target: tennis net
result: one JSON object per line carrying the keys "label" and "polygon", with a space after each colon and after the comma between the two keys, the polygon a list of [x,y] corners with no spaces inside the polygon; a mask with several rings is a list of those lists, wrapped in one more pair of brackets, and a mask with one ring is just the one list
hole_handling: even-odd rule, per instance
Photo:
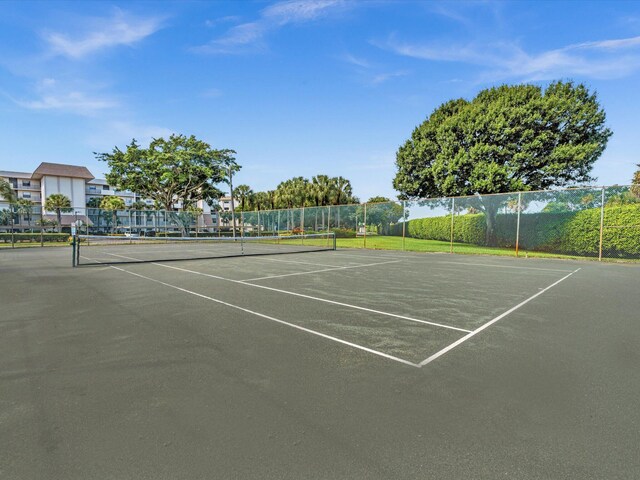
{"label": "tennis net", "polygon": [[254,255],[266,255],[313,252],[336,249],[335,234],[331,233],[278,236],[246,237],[154,237],[77,235],[74,239],[73,258],[73,265],[89,265],[158,262],[182,260],[193,260]]}

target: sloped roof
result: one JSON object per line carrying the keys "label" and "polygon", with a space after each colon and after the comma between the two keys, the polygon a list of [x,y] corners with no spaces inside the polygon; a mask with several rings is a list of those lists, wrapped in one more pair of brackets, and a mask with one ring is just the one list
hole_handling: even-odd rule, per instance
{"label": "sloped roof", "polygon": [[95,178],[86,167],[62,164],[42,162],[33,173],[32,178],[35,179],[40,179],[44,176],[53,176],[77,178],[89,179],[90,180]]}

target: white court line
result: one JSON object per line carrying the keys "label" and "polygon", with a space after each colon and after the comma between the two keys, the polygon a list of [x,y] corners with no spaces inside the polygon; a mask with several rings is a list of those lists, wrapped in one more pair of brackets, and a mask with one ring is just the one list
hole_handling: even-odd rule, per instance
{"label": "white court line", "polygon": [[[381,311],[359,306],[311,296],[258,284],[254,284],[250,283],[246,280],[236,280],[196,271],[155,262],[147,262],[154,265],[207,277],[230,282],[277,292],[290,295],[345,307],[405,320],[409,321],[467,333],[471,332],[470,330],[443,324],[417,319],[410,317]],[[140,261],[140,259],[114,254],[109,254],[127,259]],[[367,265],[359,265],[358,267],[370,266],[379,264],[369,264]],[[321,271],[336,270],[334,269],[327,269]],[[342,268],[355,268],[353,267],[339,267]],[[385,263],[393,263],[391,262],[382,262]]]}
{"label": "white court line", "polygon": [[523,269],[544,271],[559,272],[566,273],[571,271],[569,270],[561,269],[541,268],[537,267],[515,266],[488,264],[477,263],[461,262],[440,261],[432,263],[439,264],[465,265],[475,266],[479,266],[499,268]]}
{"label": "white court line", "polygon": [[[299,261],[285,260],[275,259],[263,257],[259,260],[264,260],[276,262],[287,263],[299,264],[310,265],[328,267],[332,267],[336,268],[340,266],[338,265],[332,265],[316,263]],[[351,263],[355,263],[353,262],[348,262]]]}
{"label": "white court line", "polygon": [[469,339],[500,320],[550,289],[566,279],[580,270],[580,267],[572,272],[545,288],[541,290],[527,299],[498,316],[446,347],[427,358],[419,364],[421,367],[426,365],[463,343]]}
{"label": "white court line", "polygon": [[339,267],[334,265],[333,268],[329,268],[311,271],[301,272],[287,273],[289,274],[273,275],[242,280],[240,281],[244,282],[256,281],[260,280],[293,276],[310,274],[331,271],[349,269],[368,267],[372,266],[381,265],[400,262],[400,260],[393,260],[395,261],[378,262],[380,263],[363,264],[351,266],[345,266]]}
{"label": "white court line", "polygon": [[154,265],[212,278],[262,289],[268,290],[299,297],[354,309],[396,318],[407,320],[413,322],[469,333],[470,330],[428,321],[391,313],[376,310],[326,299],[275,288],[257,284],[247,283],[246,281],[230,279],[214,275],[164,264],[160,263],[151,263]]}
{"label": "white court line", "polygon": [[186,293],[235,309],[293,328],[330,340],[358,349],[407,365],[420,368],[418,364],[360,345],[350,342],[313,330],[291,323],[263,314],[198,293],[155,279],[111,265],[106,265],[111,268],[175,289],[182,292]]}

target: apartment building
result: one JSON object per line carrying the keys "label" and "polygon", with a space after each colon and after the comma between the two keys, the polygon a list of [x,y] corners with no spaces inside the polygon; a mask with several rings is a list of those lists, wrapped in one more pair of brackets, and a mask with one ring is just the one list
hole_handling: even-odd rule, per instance
{"label": "apartment building", "polygon": [[[103,179],[97,179],[86,167],[72,165],[43,162],[32,172],[0,171],[0,178],[8,182],[12,187],[17,198],[33,201],[33,212],[28,215],[12,215],[15,226],[22,228],[32,225],[32,216],[52,221],[56,219],[55,213],[44,210],[44,203],[51,194],[58,193],[63,194],[71,200],[72,211],[62,214],[62,226],[68,226],[76,220],[82,220],[86,223],[93,224],[99,221],[87,206],[88,201],[96,198],[100,199],[106,196],[117,196],[123,199],[127,209],[139,201],[143,201],[149,208],[153,208],[153,201],[145,198],[134,192],[116,190]],[[204,213],[197,219],[197,227],[202,228],[213,228],[219,226],[216,208],[212,210],[206,202],[200,201],[197,205]],[[227,211],[230,207],[229,198],[220,200],[220,211]],[[0,211],[10,208],[7,200],[0,197]],[[177,209],[181,209],[180,203],[173,205]],[[129,227],[133,225],[129,219]],[[156,225],[155,219],[152,223]],[[139,225],[143,227],[148,225]]]}

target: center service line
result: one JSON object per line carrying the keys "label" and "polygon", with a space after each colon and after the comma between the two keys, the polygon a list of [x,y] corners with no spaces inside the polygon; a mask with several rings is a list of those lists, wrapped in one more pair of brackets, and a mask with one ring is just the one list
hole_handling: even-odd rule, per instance
{"label": "center service line", "polygon": [[232,304],[195,292],[143,275],[111,265],[109,267],[119,271],[169,287],[185,293],[189,294],[235,309],[299,330],[339,343],[391,360],[420,369],[420,365],[414,363],[367,347],[350,342],[313,330],[291,323]]}
{"label": "center service line", "polygon": [[247,281],[235,280],[201,272],[191,270],[158,263],[151,263],[154,265],[159,266],[217,279],[241,284],[252,287],[264,289],[276,292],[327,303],[368,312],[392,317],[443,328],[469,333],[471,331],[466,329],[413,318],[406,316],[381,311],[359,306],[335,301],[303,294],[257,284],[248,283]]}
{"label": "center service line", "polygon": [[366,267],[388,264],[393,263],[398,263],[399,261],[400,260],[388,261],[376,263],[367,264],[363,264],[348,266],[332,266],[331,268],[327,268],[318,270],[302,272],[298,272],[278,275],[272,275],[248,279],[242,280],[239,282],[248,282],[269,279],[276,278],[280,278],[290,276],[303,275],[338,270],[350,269]]}
{"label": "center service line", "polygon": [[468,334],[419,363],[420,367],[425,366],[456,347],[513,312],[566,279],[580,270],[580,267],[537,293],[528,298],[519,304],[515,306],[476,329],[472,331]]}

